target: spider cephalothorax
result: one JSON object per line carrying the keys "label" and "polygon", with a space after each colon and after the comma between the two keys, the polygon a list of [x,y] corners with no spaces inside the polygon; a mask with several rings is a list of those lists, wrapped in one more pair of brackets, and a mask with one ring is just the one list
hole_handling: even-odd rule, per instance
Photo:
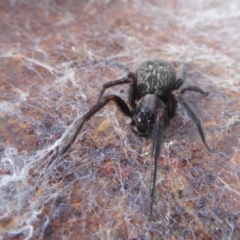
{"label": "spider cephalothorax", "polygon": [[[152,141],[152,151],[151,153],[154,160],[152,175],[150,217],[152,220],[152,213],[156,180],[157,168],[157,161],[160,156],[163,133],[164,130],[175,113],[177,102],[179,102],[186,111],[190,117],[195,123],[198,129],[202,141],[208,150],[210,151],[209,147],[207,146],[200,120],[188,104],[183,98],[182,95],[186,90],[195,91],[205,95],[209,94],[198,87],[190,85],[186,85],[184,82],[186,78],[187,71],[185,65],[183,65],[182,73],[179,78],[176,78],[176,73],[174,68],[169,62],[161,60],[149,60],[142,63],[137,69],[135,73],[131,72],[124,66],[117,63],[116,65],[124,69],[129,71],[128,76],[104,84],[97,102],[87,113],[83,115],[76,131],[70,141],[62,147],[60,153],[63,154],[74,141],[77,135],[86,121],[90,119],[95,113],[109,102],[113,100],[124,114],[132,119],[132,130],[139,135],[145,137],[151,137]],[[108,88],[120,84],[130,84],[129,103],[130,101],[131,110],[128,106],[125,101],[116,95],[110,95],[103,97],[104,91]]]}

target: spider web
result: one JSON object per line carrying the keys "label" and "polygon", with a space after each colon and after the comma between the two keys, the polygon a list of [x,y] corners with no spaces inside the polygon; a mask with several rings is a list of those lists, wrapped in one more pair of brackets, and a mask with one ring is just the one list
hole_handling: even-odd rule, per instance
{"label": "spider web", "polygon": [[[239,217],[240,209],[240,178],[239,123],[240,119],[239,102],[240,81],[239,38],[239,22],[240,8],[237,0],[223,1],[167,1],[85,1],[21,1],[1,1],[0,6],[0,43],[0,99],[0,140],[0,239],[80,239],[123,239],[238,239],[240,235]],[[150,58],[164,59],[172,63],[180,75],[182,60],[188,64],[187,83],[197,85],[210,92],[208,98],[196,93],[185,93],[184,97],[201,117],[208,145],[215,151],[210,155],[202,143],[194,125],[180,107],[165,134],[158,170],[156,197],[154,206],[153,221],[149,223],[149,197],[152,160],[150,156],[151,141],[134,135],[129,128],[130,120],[121,113],[114,104],[108,104],[86,123],[74,143],[64,156],[58,156],[57,150],[72,134],[80,118],[95,103],[102,84],[125,75],[124,71],[105,64],[110,61],[120,62],[134,71],[140,63]],[[115,93],[127,101],[129,86],[125,85],[108,89],[105,94]]]}

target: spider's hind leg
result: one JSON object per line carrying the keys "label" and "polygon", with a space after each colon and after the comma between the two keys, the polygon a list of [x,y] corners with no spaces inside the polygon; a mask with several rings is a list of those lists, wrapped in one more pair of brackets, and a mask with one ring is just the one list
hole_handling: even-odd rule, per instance
{"label": "spider's hind leg", "polygon": [[111,61],[106,61],[106,65],[115,67],[119,68],[119,69],[124,71],[128,73],[130,72],[129,68],[122,64],[115,61],[113,61],[109,60]]}
{"label": "spider's hind leg", "polygon": [[130,76],[129,78],[130,73],[127,77],[125,77],[111,81],[104,84],[103,83],[102,91],[101,89],[98,99],[97,103],[98,102],[101,100],[104,93],[106,89],[117,85],[124,84],[133,84],[134,82],[134,81]]}
{"label": "spider's hind leg", "polygon": [[185,85],[184,82],[186,80],[187,74],[187,67],[186,63],[183,63],[182,69],[182,73],[181,74],[177,80],[175,84],[174,89],[179,91],[182,95],[185,91],[195,91],[205,95],[208,95],[208,92],[205,91],[199,87],[191,85]]}
{"label": "spider's hind leg", "polygon": [[182,67],[182,72],[181,74],[175,83],[174,89],[176,90],[180,88],[183,84],[186,79],[187,73],[187,68],[186,63],[183,62]]}
{"label": "spider's hind leg", "polygon": [[184,85],[182,86],[178,89],[181,94],[182,94],[186,91],[188,90],[189,91],[193,91],[198,92],[204,95],[208,95],[209,93],[210,92],[205,92],[204,90],[199,87],[191,85]]}

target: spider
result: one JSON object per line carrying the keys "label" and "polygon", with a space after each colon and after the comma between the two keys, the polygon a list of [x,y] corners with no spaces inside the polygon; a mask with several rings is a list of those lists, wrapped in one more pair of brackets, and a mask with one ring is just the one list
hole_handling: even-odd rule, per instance
{"label": "spider", "polygon": [[[182,96],[185,91],[195,91],[205,95],[209,93],[196,86],[184,84],[187,73],[187,69],[185,64],[183,64],[182,72],[179,78],[176,78],[176,73],[174,68],[169,62],[162,60],[149,60],[144,62],[136,69],[135,73],[130,71],[123,65],[116,63],[117,66],[128,71],[127,76],[119,79],[114,80],[104,84],[100,93],[97,103],[91,107],[89,111],[83,115],[77,125],[78,125],[69,142],[64,146],[60,152],[60,154],[64,154],[70,146],[75,140],[78,134],[82,128],[85,122],[89,120],[94,114],[111,101],[115,102],[124,115],[132,119],[131,125],[132,131],[142,137],[150,137],[152,141],[151,155],[154,161],[152,169],[150,195],[151,199],[150,206],[150,212],[149,219],[152,220],[152,216],[156,182],[157,170],[157,163],[160,156],[164,129],[169,125],[169,121],[173,118],[176,110],[177,102],[183,107],[197,127],[200,136],[203,143],[209,152],[211,151],[206,142],[200,120],[192,109]],[[129,101],[131,108],[129,108],[125,101],[116,95],[103,96],[106,89],[121,84],[130,84]]]}

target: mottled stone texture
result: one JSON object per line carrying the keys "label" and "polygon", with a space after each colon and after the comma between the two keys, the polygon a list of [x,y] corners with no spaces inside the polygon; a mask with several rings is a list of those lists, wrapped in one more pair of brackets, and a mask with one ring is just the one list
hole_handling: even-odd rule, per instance
{"label": "mottled stone texture", "polygon": [[[105,0],[99,1],[58,0],[48,1],[7,0],[0,2],[0,188],[0,239],[79,239],[83,240],[120,239],[240,239],[240,151],[239,147],[240,123],[240,41],[239,37],[240,21],[240,6],[238,0],[160,1],[155,0],[123,1]],[[166,131],[159,166],[153,222],[149,222],[149,197],[152,160],[150,156],[150,140],[136,136],[131,132],[128,119],[120,113],[114,104],[109,104],[85,124],[75,143],[64,156],[58,156],[57,151],[72,132],[71,124],[85,113],[96,100],[102,84],[125,75],[125,72],[106,63],[112,61],[122,63],[134,71],[146,59],[163,59],[172,63],[179,77],[182,61],[186,62],[188,69],[187,83],[199,86],[210,93],[208,97],[189,91],[184,96],[201,118],[208,144],[215,152],[210,155],[200,140],[197,130],[181,107]],[[127,100],[129,87],[123,84],[107,90],[105,94],[114,93]]]}

